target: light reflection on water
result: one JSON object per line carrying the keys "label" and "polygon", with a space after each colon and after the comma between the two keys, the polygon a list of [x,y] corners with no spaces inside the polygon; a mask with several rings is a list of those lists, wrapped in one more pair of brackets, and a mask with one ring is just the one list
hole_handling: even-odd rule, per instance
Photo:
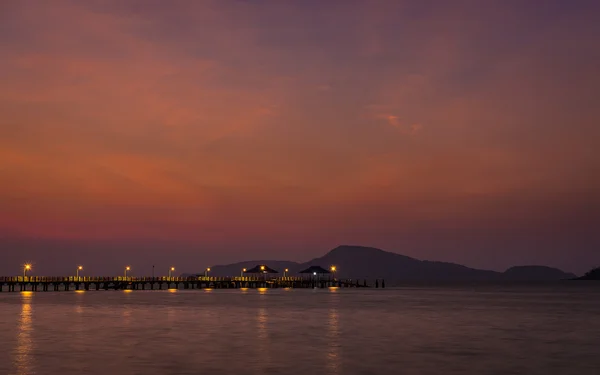
{"label": "light reflection on water", "polygon": [[369,290],[328,289],[316,290],[279,289],[249,290],[214,290],[208,293],[198,290],[70,293],[66,292],[1,293],[0,301],[0,375],[102,375],[107,374],[182,375],[203,373],[286,374],[326,373],[331,375],[354,374],[439,374],[442,365],[445,374],[489,373],[490,369],[499,374],[571,374],[594,373],[600,365],[597,349],[600,345],[600,288],[534,288],[522,287],[478,290],[471,286],[463,288],[436,288]]}
{"label": "light reflection on water", "polygon": [[14,357],[14,364],[18,375],[25,374],[29,374],[34,372],[35,364],[35,359],[32,353],[34,344],[33,335],[33,314],[31,301],[33,297],[33,292],[21,292],[21,311],[18,323],[17,344]]}
{"label": "light reflection on water", "polygon": [[258,353],[257,357],[258,361],[258,365],[261,369],[261,374],[268,370],[268,366],[271,362],[270,355],[270,346],[268,330],[268,313],[266,308],[260,307],[257,313],[257,338],[256,342],[257,342]]}
{"label": "light reflection on water", "polygon": [[328,349],[327,354],[327,373],[329,374],[336,375],[341,374],[340,369],[341,362],[340,361],[340,343],[339,338],[340,334],[339,329],[339,314],[337,304],[338,303],[337,299],[332,299],[331,306],[328,313],[327,332]]}

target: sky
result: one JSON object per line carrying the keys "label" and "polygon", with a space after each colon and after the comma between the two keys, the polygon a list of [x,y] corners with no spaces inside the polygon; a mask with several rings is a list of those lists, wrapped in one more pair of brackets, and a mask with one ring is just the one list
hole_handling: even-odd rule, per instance
{"label": "sky", "polygon": [[512,265],[545,264],[580,273],[600,264],[600,26],[598,1],[460,0],[198,1],[6,1],[0,2],[0,253],[0,275],[19,274],[24,262],[31,262],[37,275],[71,275],[80,263],[90,275],[113,275],[130,265],[134,274],[149,275],[152,264],[165,273],[171,265],[184,272],[199,271],[210,265],[253,259],[310,260],[341,244],[373,246],[421,259],[450,261],[480,268],[503,270]]}

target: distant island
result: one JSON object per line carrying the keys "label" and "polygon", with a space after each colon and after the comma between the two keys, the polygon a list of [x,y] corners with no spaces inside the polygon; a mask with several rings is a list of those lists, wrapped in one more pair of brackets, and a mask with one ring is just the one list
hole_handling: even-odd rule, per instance
{"label": "distant island", "polygon": [[522,266],[512,267],[504,272],[477,269],[454,263],[422,260],[371,247],[343,245],[335,248],[323,256],[304,263],[276,260],[260,260],[248,261],[225,265],[219,265],[211,267],[211,276],[231,276],[240,275],[242,269],[254,267],[258,264],[265,264],[281,272],[287,268],[289,275],[293,275],[308,267],[316,265],[327,267],[336,264],[339,278],[368,279],[380,278],[395,282],[411,281],[420,282],[455,281],[552,281],[574,279],[577,275],[554,268],[543,266]]}
{"label": "distant island", "polygon": [[600,267],[596,268],[595,268],[590,271],[589,271],[584,275],[574,279],[577,280],[600,280]]}

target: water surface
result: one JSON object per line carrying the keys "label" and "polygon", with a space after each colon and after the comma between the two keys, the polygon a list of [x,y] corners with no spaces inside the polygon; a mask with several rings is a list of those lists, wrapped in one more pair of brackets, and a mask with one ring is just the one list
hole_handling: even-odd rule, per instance
{"label": "water surface", "polygon": [[600,284],[561,283],[537,285],[468,285],[408,287],[394,289],[252,290],[223,290],[43,292],[0,293],[0,374],[62,374],[254,374],[480,374],[600,374]]}

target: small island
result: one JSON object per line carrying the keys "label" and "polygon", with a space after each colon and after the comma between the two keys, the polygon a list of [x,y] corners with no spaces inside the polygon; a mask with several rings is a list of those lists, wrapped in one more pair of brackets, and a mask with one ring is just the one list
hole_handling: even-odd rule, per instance
{"label": "small island", "polygon": [[600,266],[589,271],[584,275],[580,277],[573,279],[576,280],[600,280]]}

